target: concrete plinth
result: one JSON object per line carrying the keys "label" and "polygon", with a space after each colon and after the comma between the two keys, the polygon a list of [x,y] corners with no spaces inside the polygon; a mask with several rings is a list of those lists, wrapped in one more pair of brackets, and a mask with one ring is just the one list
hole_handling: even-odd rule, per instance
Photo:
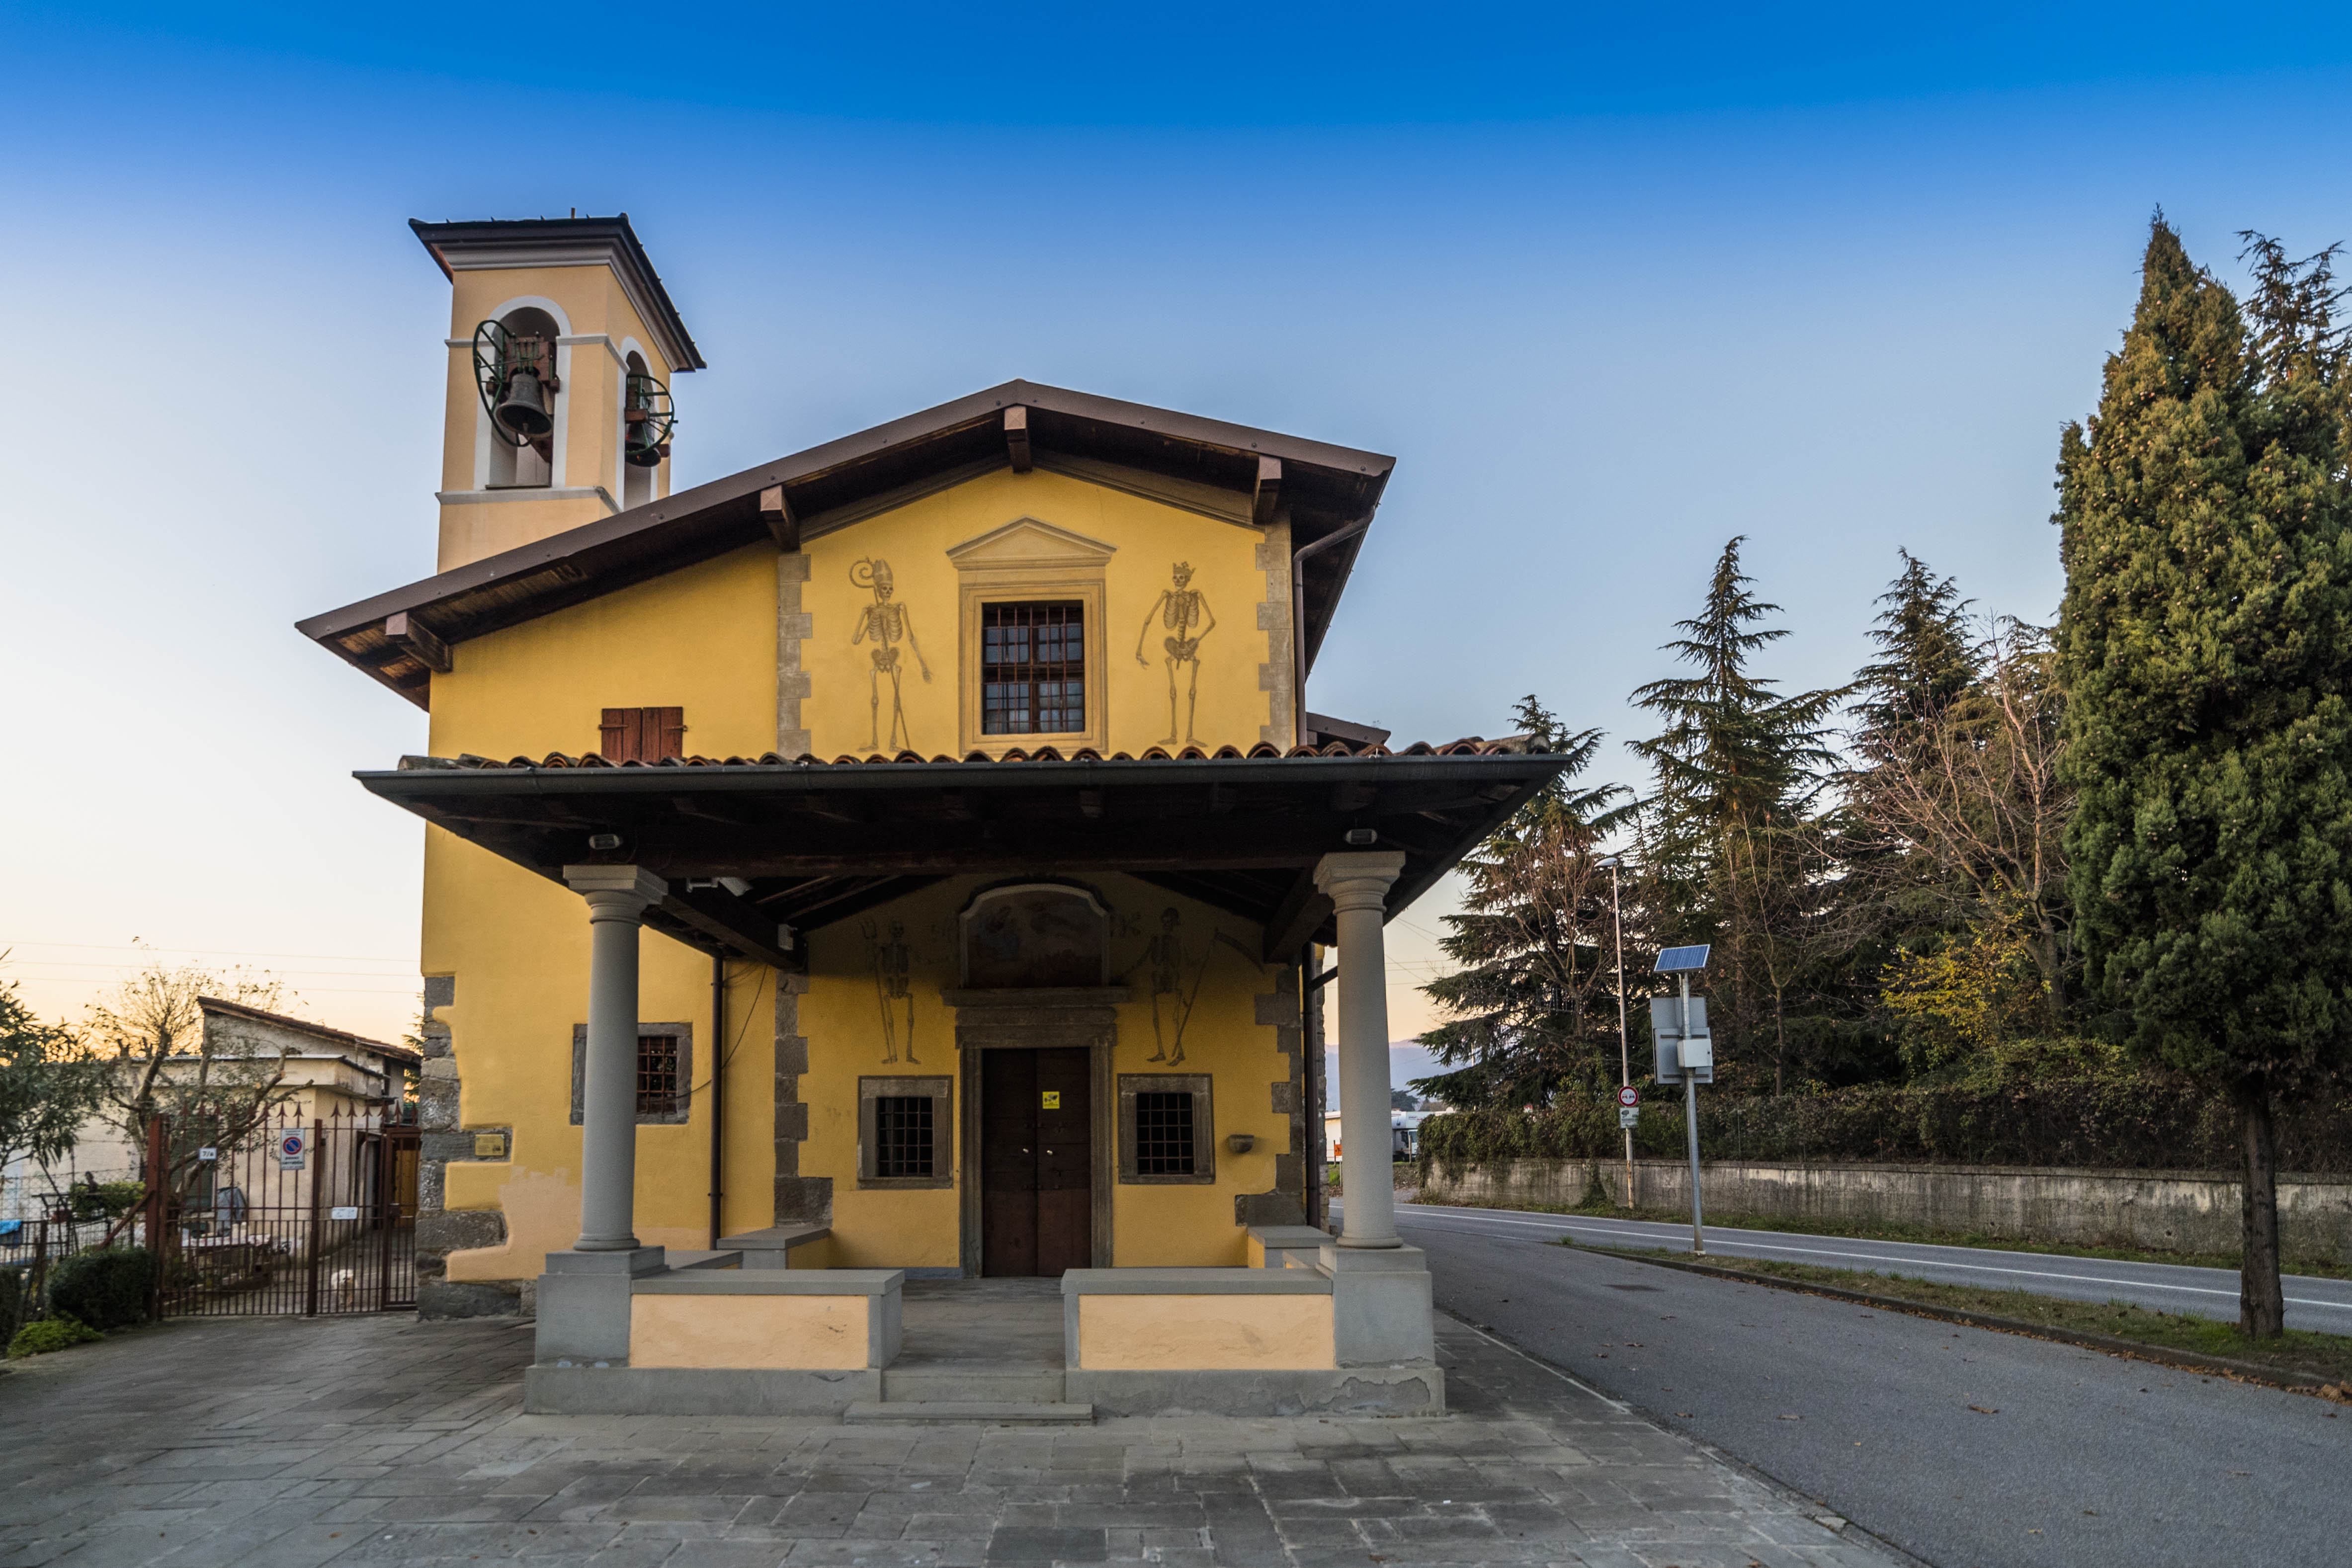
{"label": "concrete plinth", "polygon": [[1332,1281],[1336,1358],[1341,1367],[1375,1367],[1433,1362],[1433,1292],[1424,1253],[1418,1248],[1354,1249],[1328,1242],[1321,1249],[1318,1270]]}
{"label": "concrete plinth", "polygon": [[1364,1416],[1426,1416],[1444,1413],[1444,1372],[1433,1364],[1326,1370],[1181,1370],[1148,1371],[1070,1369],[1065,1376],[1066,1400],[1092,1405],[1101,1415],[1160,1416],[1192,1413],[1243,1416],[1349,1415]]}
{"label": "concrete plinth", "polygon": [[625,1364],[629,1352],[632,1288],[635,1280],[661,1272],[666,1266],[664,1248],[642,1247],[623,1250],[548,1253],[547,1270],[538,1281],[535,1361],[545,1365],[560,1362]]}
{"label": "concrete plinth", "polygon": [[881,1399],[882,1386],[879,1368],[835,1370],[648,1368],[539,1364],[526,1371],[524,1408],[531,1414],[773,1416],[844,1414],[853,1404]]}

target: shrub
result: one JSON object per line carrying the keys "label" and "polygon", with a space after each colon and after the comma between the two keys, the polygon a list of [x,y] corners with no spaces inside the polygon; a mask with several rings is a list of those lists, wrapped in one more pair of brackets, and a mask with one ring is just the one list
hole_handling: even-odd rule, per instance
{"label": "shrub", "polygon": [[58,1263],[48,1282],[51,1312],[77,1318],[100,1331],[110,1331],[148,1321],[150,1293],[154,1281],[154,1261],[151,1252],[137,1249],[111,1249],[77,1254]]}
{"label": "shrub", "polygon": [[145,1199],[146,1189],[144,1184],[136,1180],[101,1184],[95,1186],[85,1185],[71,1187],[69,1195],[71,1212],[77,1220],[116,1219]]}
{"label": "shrub", "polygon": [[8,1342],[5,1353],[7,1358],[16,1359],[58,1351],[77,1344],[102,1340],[103,1335],[71,1316],[53,1316],[27,1324]]}
{"label": "shrub", "polygon": [[22,1266],[0,1267],[0,1338],[11,1337],[26,1307],[25,1298],[27,1285],[27,1270]]}

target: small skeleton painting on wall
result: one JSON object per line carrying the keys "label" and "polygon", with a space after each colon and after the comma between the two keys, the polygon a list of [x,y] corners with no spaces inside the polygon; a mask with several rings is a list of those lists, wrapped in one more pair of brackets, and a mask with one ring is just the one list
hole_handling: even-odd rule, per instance
{"label": "small skeleton painting on wall", "polygon": [[917,1063],[914,1028],[915,1000],[910,981],[910,950],[907,942],[903,922],[893,920],[888,925],[887,937],[873,921],[865,922],[862,928],[875,977],[882,1030],[885,1065],[899,1062],[902,1037],[905,1062]]}
{"label": "small skeleton painting on wall", "polygon": [[[1144,648],[1156,621],[1169,635],[1162,638],[1171,716],[1169,735],[1163,744],[1175,745],[1181,734],[1184,744],[1198,744],[1194,734],[1201,643],[1215,628],[1216,621],[1203,592],[1190,587],[1194,570],[1189,562],[1173,563],[1171,587],[1163,591],[1143,621],[1136,653],[1138,664],[1149,668]],[[1180,727],[1180,670],[1184,676],[1181,700],[1182,717]]]}
{"label": "small skeleton painting on wall", "polygon": [[1033,885],[991,891],[981,895],[963,917],[965,985],[974,988],[1093,988],[1104,985],[1107,961],[1107,915],[1089,894],[1073,888]]}
{"label": "small skeleton painting on wall", "polygon": [[891,719],[887,741],[893,750],[912,748],[911,735],[903,707],[901,642],[911,654],[925,683],[932,678],[917,643],[910,608],[894,599],[895,579],[887,559],[862,558],[850,568],[853,584],[872,591],[874,601],[859,611],[851,646],[870,643],[869,701],[871,722],[870,748],[878,751],[883,747],[883,727],[880,721],[881,688],[886,680],[890,687]]}

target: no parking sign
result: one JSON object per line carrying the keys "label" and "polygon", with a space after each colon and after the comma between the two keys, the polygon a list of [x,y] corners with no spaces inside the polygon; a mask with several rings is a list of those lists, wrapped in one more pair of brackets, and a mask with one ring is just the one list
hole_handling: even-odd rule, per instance
{"label": "no parking sign", "polygon": [[281,1170],[300,1170],[305,1168],[307,1150],[306,1134],[299,1128],[283,1133],[277,1143]]}

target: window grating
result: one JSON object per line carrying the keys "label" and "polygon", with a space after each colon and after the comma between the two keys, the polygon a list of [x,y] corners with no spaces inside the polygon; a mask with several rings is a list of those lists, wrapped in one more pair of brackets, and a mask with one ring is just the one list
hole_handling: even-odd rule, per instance
{"label": "window grating", "polygon": [[636,1113],[667,1116],[676,1114],[681,1107],[683,1085],[680,1081],[679,1040],[674,1035],[640,1035],[637,1041]]}
{"label": "window grating", "polygon": [[1083,605],[1077,601],[994,603],[982,605],[982,729],[990,735],[1074,733],[1085,731]]}
{"label": "window grating", "polygon": [[874,1177],[882,1178],[929,1178],[934,1176],[934,1100],[929,1096],[913,1097],[882,1096],[875,1099]]}
{"label": "window grating", "polygon": [[1194,1132],[1194,1096],[1189,1092],[1138,1092],[1135,1097],[1136,1171],[1138,1175],[1188,1176],[1195,1173]]}

